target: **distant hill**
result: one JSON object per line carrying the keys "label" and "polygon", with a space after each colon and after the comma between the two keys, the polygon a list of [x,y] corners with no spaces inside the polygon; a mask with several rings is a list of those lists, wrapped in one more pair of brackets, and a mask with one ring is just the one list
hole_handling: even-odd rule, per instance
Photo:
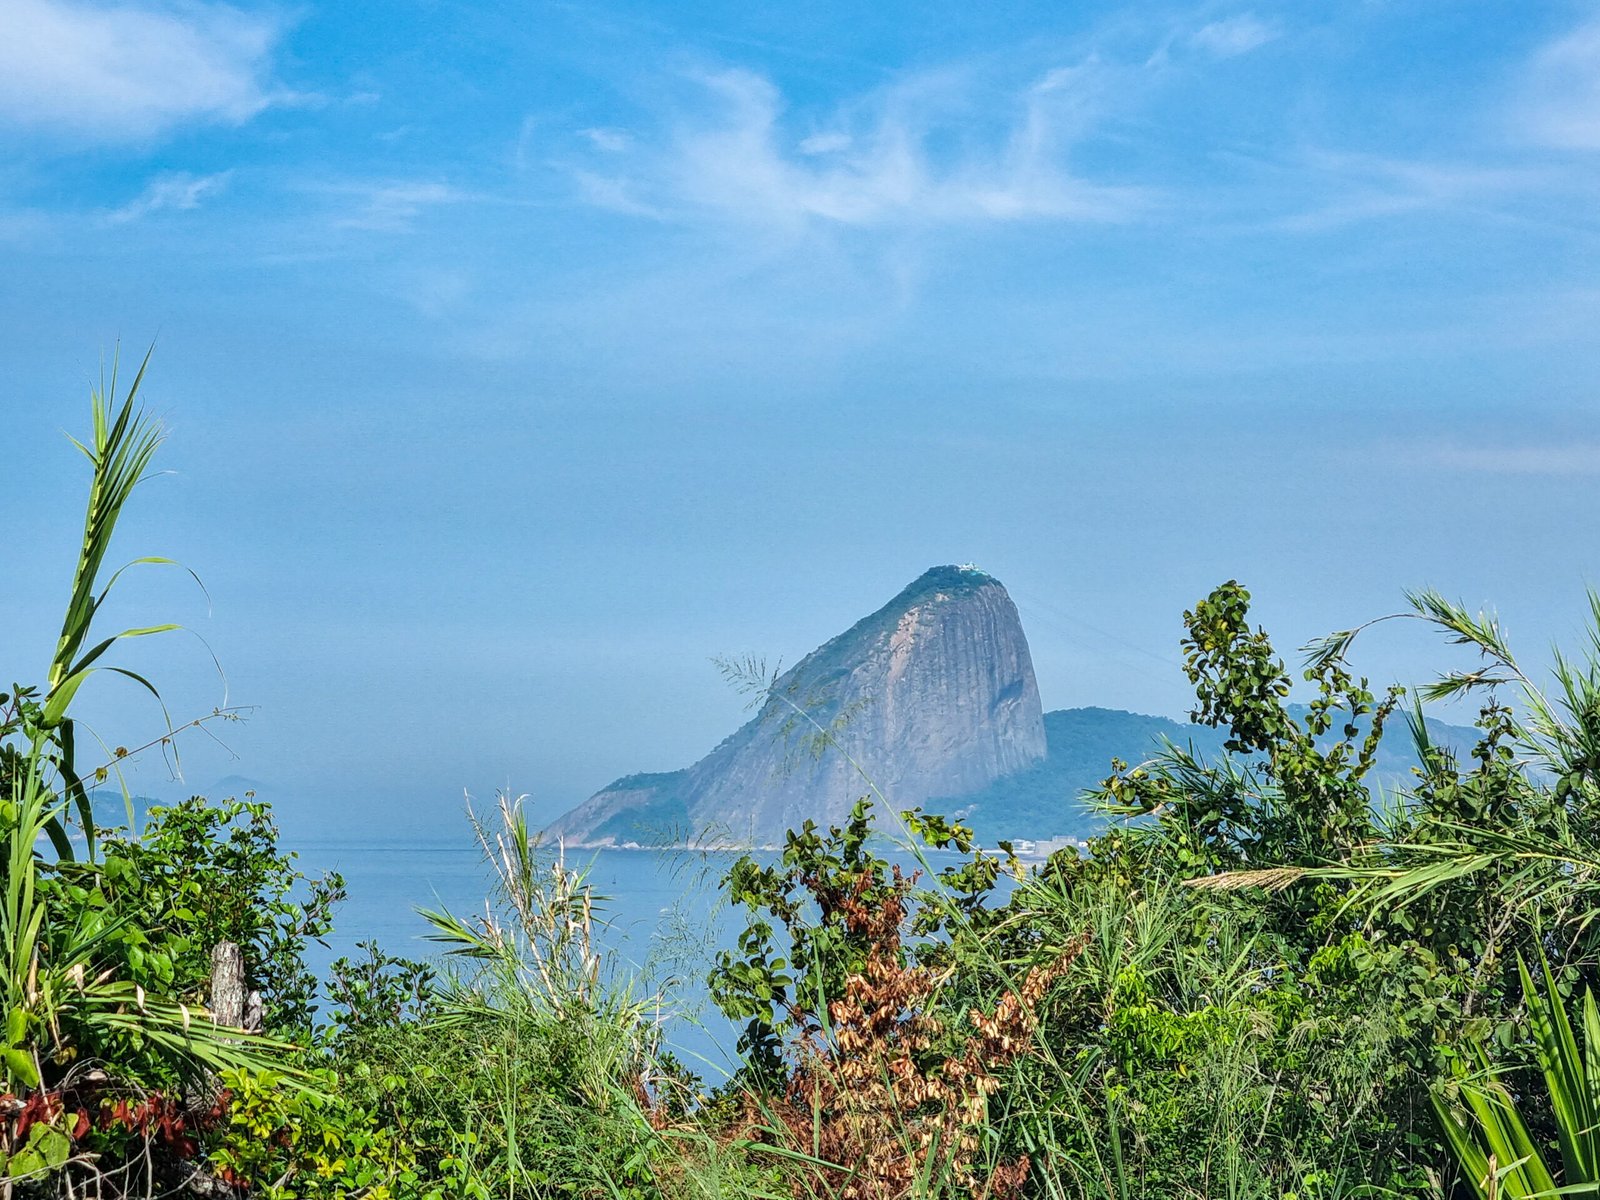
{"label": "distant hill", "polygon": [[171,807],[193,795],[205,796],[216,805],[230,799],[244,799],[246,792],[255,790],[259,785],[257,781],[235,775],[219,780],[206,790],[176,782],[163,789],[161,795],[133,794],[125,798],[121,790],[114,786],[104,785],[91,789],[89,793],[96,822],[104,828],[126,828],[129,824],[129,809],[132,808],[133,829],[142,830],[151,809],[157,807]]}
{"label": "distant hill", "polygon": [[[1227,731],[1161,717],[1096,707],[1049,711],[1043,716],[1049,750],[1044,761],[974,792],[931,800],[929,809],[961,816],[986,844],[1003,838],[1088,837],[1103,828],[1106,821],[1080,799],[1083,792],[1097,788],[1110,773],[1112,758],[1135,764],[1159,753],[1167,742],[1208,759],[1220,755]],[[1389,791],[1408,785],[1417,762],[1403,721],[1395,719],[1380,746],[1372,778],[1374,785]],[[1476,729],[1428,721],[1433,742],[1465,754],[1480,736]],[[1294,705],[1290,711],[1303,719],[1305,706]]]}
{"label": "distant hill", "polygon": [[[132,795],[125,798],[120,790],[107,787],[97,787],[89,791],[92,810],[96,824],[103,829],[130,828],[136,831],[141,830],[150,809],[163,803],[160,799],[146,795]],[[130,827],[129,812],[130,806],[132,810],[132,823]]]}
{"label": "distant hill", "polygon": [[1106,824],[1079,800],[1080,793],[1099,785],[1109,774],[1113,757],[1136,763],[1157,753],[1166,739],[1180,746],[1192,743],[1198,752],[1213,753],[1219,749],[1225,734],[1205,727],[1182,724],[1168,718],[1097,707],[1050,711],[1043,715],[1047,739],[1047,758],[1032,767],[1003,778],[985,788],[965,795],[940,797],[930,801],[930,810],[962,817],[988,845],[1002,838],[1086,837]]}
{"label": "distant hill", "polygon": [[245,776],[234,774],[216,780],[207,791],[200,793],[216,801],[231,799],[243,800],[248,793],[255,793],[264,790],[266,785],[260,780]]}

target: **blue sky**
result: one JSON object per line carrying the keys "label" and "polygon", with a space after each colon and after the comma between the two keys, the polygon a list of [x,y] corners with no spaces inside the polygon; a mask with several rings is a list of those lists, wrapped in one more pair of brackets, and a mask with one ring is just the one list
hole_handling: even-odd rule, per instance
{"label": "blue sky", "polygon": [[[166,466],[129,518],[122,549],[173,554],[205,579],[210,602],[175,576],[142,578],[120,600],[129,620],[181,619],[201,637],[139,650],[180,714],[206,711],[223,696],[206,645],[252,719],[189,751],[195,784],[235,771],[321,805],[434,812],[504,783],[560,807],[626,771],[686,764],[730,730],[743,711],[708,659],[747,650],[791,661],[936,563],[975,561],[1010,585],[1028,626],[1045,701],[1183,713],[1189,700],[1175,663],[1180,611],[1219,580],[1241,577],[1284,647],[1398,606],[1402,589],[1425,585],[1499,608],[1530,657],[1577,631],[1599,551],[1600,8],[1477,3],[697,5],[9,0],[0,10],[0,502],[7,512],[0,650],[13,676],[41,672],[65,587],[84,479],[62,431],[81,432],[101,353],[158,343],[147,396],[171,427]],[[1362,663],[1379,679],[1417,680],[1448,655],[1403,626],[1369,642]],[[110,741],[128,743],[157,718],[134,697],[105,688],[92,713]]]}

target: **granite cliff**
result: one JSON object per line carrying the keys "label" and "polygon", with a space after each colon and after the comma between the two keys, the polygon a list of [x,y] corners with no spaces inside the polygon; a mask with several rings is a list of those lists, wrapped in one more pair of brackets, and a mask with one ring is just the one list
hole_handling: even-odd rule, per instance
{"label": "granite cliff", "polygon": [[[867,787],[852,759],[897,810],[945,797],[975,793],[1046,758],[1046,733],[1030,655],[1015,606],[1000,582],[973,567],[932,568],[882,608],[814,651],[777,679],[757,716],[694,765],[679,771],[629,776],[613,783],[552,825],[547,834],[577,845],[674,844],[773,845],[808,818],[822,824],[839,822]],[[827,730],[834,745],[820,746],[819,729]]]}

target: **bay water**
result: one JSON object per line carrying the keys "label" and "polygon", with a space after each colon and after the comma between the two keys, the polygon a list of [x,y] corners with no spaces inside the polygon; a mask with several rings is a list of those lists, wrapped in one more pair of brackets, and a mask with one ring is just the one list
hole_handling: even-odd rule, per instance
{"label": "bay water", "polygon": [[[734,1051],[738,1030],[711,1004],[705,980],[719,948],[733,946],[744,916],[728,907],[717,885],[739,855],[725,852],[602,849],[566,851],[566,865],[584,871],[597,899],[596,945],[604,954],[612,982],[631,987],[636,995],[659,996],[658,1014],[669,1049],[713,1085],[737,1068]],[[438,962],[443,948],[426,938],[431,928],[418,909],[444,910],[464,919],[482,915],[493,901],[493,874],[480,849],[465,837],[449,843],[436,840],[350,841],[295,841],[300,867],[309,877],[331,870],[343,875],[349,896],[335,913],[335,928],[326,945],[308,947],[308,962],[319,979],[327,979],[330,965],[339,957],[363,958],[357,945],[374,940],[387,954]]]}
{"label": "bay water", "polygon": [[[598,900],[597,946],[605,953],[613,982],[629,984],[637,995],[660,996],[658,1015],[667,1047],[713,1087],[738,1068],[735,1046],[739,1030],[711,1004],[705,979],[720,949],[733,949],[747,913],[728,904],[719,884],[739,854],[725,851],[599,849],[565,851],[566,865],[584,870]],[[427,939],[430,927],[418,909],[444,910],[463,918],[483,914],[492,900],[493,875],[481,851],[464,831],[454,840],[416,835],[390,839],[292,837],[287,847],[299,853],[299,866],[308,876],[336,870],[344,877],[349,897],[335,913],[335,929],[325,945],[309,947],[308,960],[321,980],[338,957],[363,958],[358,944],[375,940],[387,954],[438,962],[442,947]],[[882,853],[909,873],[918,867],[907,851],[885,847]],[[936,869],[959,858],[938,853],[927,856]],[[775,852],[754,852],[757,861],[772,864],[779,856]]]}

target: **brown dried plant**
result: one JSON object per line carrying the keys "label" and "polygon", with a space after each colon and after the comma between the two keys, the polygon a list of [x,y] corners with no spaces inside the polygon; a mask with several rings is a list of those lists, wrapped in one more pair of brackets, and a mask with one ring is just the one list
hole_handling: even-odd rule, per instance
{"label": "brown dried plant", "polygon": [[850,932],[864,939],[870,947],[860,970],[846,979],[842,995],[828,1003],[827,1021],[796,1021],[801,1028],[823,1029],[800,1042],[796,1065],[775,1115],[791,1146],[812,1164],[806,1174],[811,1193],[841,1200],[900,1200],[938,1190],[982,1200],[1009,1200],[1020,1195],[1031,1165],[1026,1155],[998,1163],[985,1162],[982,1140],[989,1097],[1001,1086],[996,1070],[1030,1051],[1038,1024],[1036,1010],[1049,989],[1083,949],[1088,938],[1078,938],[1052,962],[1034,968],[989,1011],[968,1010],[971,1031],[962,1036],[934,1014],[932,1001],[943,977],[926,966],[909,964],[900,940],[911,884],[896,867],[889,897],[875,906],[862,899],[867,880],[841,903],[842,916]]}

